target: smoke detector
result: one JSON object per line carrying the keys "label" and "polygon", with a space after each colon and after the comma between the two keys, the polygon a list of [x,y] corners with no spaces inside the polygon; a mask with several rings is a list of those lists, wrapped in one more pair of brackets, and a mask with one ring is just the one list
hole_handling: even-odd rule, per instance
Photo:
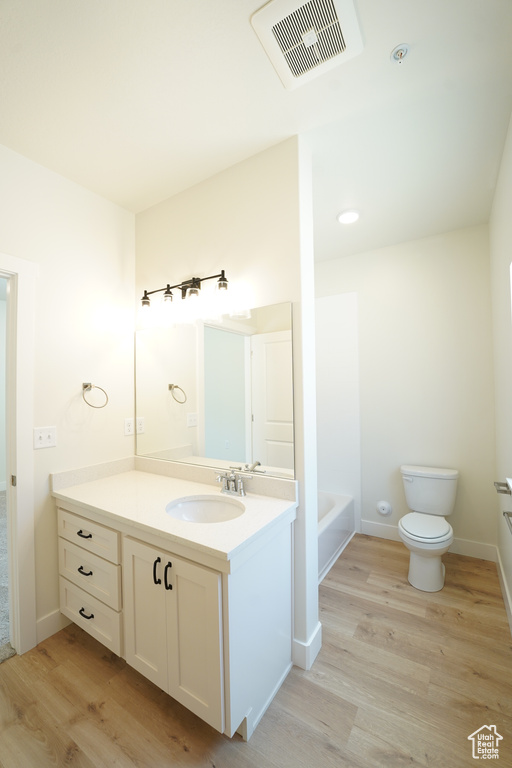
{"label": "smoke detector", "polygon": [[300,0],[273,0],[252,15],[251,23],[284,86],[288,89],[293,89],[308,82],[362,52],[363,43],[354,5],[352,0],[310,0],[300,6]]}
{"label": "smoke detector", "polygon": [[410,46],[406,44],[400,44],[394,48],[390,55],[391,61],[398,64],[402,64],[403,61],[408,54],[410,49]]}

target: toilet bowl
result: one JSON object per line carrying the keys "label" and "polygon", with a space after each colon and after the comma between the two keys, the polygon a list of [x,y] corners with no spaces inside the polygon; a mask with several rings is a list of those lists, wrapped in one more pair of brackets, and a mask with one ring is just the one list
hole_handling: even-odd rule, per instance
{"label": "toilet bowl", "polygon": [[[416,588],[423,591],[433,592],[441,590],[444,585],[445,569],[441,559],[442,555],[446,553],[453,542],[453,530],[450,524],[442,517],[436,517],[414,512],[406,515],[399,522],[399,535],[410,552],[408,579],[409,583]],[[426,521],[440,524],[435,526],[425,525]]]}
{"label": "toilet bowl", "polygon": [[448,550],[454,540],[453,529],[444,516],[451,514],[455,500],[458,472],[454,470],[406,465],[402,465],[401,470],[406,498],[409,508],[414,511],[407,514],[399,521],[398,530],[400,537],[410,552],[408,580],[413,587],[422,591],[433,592],[441,590],[444,586],[445,570],[441,558]]}

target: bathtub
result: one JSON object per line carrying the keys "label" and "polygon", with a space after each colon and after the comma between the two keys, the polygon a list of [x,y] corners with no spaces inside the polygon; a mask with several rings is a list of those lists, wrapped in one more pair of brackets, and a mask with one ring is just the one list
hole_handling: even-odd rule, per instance
{"label": "bathtub", "polygon": [[354,500],[352,496],[335,494],[328,492],[318,491],[318,581],[322,581],[354,534],[355,530],[354,507]]}

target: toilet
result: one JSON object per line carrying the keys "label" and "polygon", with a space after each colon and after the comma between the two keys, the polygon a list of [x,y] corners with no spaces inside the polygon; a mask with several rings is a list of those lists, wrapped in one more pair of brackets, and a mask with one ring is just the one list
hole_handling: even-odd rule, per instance
{"label": "toilet", "polygon": [[410,558],[408,579],[410,584],[418,590],[429,592],[439,591],[443,588],[445,571],[441,558],[448,550],[454,539],[452,527],[445,518],[452,513],[455,501],[458,476],[458,470],[407,465],[401,465],[401,472],[407,504],[411,511],[399,520],[398,529],[400,537],[410,552]]}

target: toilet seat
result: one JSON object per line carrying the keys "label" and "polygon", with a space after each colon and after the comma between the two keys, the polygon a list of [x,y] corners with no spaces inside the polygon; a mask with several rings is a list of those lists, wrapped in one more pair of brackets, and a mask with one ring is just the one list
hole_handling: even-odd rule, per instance
{"label": "toilet seat", "polygon": [[406,536],[415,541],[424,543],[437,544],[441,543],[449,539],[453,535],[453,531],[450,525],[444,517],[413,512],[404,516],[399,522],[399,527]]}

